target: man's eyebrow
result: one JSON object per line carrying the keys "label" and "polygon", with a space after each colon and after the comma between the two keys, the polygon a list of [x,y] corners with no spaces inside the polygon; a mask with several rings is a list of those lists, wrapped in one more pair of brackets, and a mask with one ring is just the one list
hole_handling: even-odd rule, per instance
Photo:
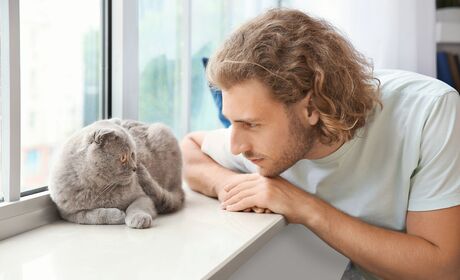
{"label": "man's eyebrow", "polygon": [[231,119],[225,115],[224,112],[221,112],[224,117],[228,120],[232,122],[247,123],[255,123],[263,121],[259,118],[241,118],[231,121],[233,120],[229,120]]}
{"label": "man's eyebrow", "polygon": [[244,118],[242,119],[237,119],[232,122],[236,122],[249,123],[256,123],[261,121],[260,119],[254,118]]}
{"label": "man's eyebrow", "polygon": [[[242,118],[234,120],[231,122],[244,123],[254,123],[261,122],[261,119],[255,118]],[[223,112],[222,114],[226,119],[230,120]]]}

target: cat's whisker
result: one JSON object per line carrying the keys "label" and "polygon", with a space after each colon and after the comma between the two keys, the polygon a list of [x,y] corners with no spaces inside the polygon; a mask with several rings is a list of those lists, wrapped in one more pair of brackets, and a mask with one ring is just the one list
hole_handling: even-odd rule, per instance
{"label": "cat's whisker", "polygon": [[94,201],[96,200],[104,194],[108,193],[112,190],[108,191],[109,189],[113,189],[113,187],[117,185],[116,184],[115,182],[113,183],[108,184],[101,189],[101,190],[93,200]]}
{"label": "cat's whisker", "polygon": [[96,195],[98,196],[93,199],[93,201],[95,201],[101,197],[105,192],[103,192],[98,195]]}

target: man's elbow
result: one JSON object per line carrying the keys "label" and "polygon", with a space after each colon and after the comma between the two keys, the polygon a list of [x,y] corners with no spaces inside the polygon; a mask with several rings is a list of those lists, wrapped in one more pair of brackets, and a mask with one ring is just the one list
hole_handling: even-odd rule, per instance
{"label": "man's elbow", "polygon": [[181,148],[184,165],[184,167],[194,163],[202,154],[201,149],[201,145],[203,137],[204,137],[202,132],[194,132],[186,135],[180,142],[180,148]]}
{"label": "man's elbow", "polygon": [[449,279],[456,280],[460,279],[460,256],[455,256],[457,257],[452,258],[451,262],[450,260],[450,265],[452,269],[451,271],[453,271],[447,276],[448,277],[443,279]]}
{"label": "man's elbow", "polygon": [[456,280],[460,280],[460,257],[458,256],[453,256],[449,258],[448,258],[438,266],[438,272],[434,279]]}
{"label": "man's elbow", "polygon": [[183,163],[182,176],[188,185],[192,190],[199,191],[197,181],[196,179],[198,170],[197,167],[202,159],[201,159],[204,155],[201,149],[201,142],[199,137],[197,140],[197,133],[190,133],[185,136],[180,142],[180,146],[182,153]]}
{"label": "man's elbow", "polygon": [[192,148],[191,144],[194,143],[191,141],[193,141],[190,134],[187,134],[179,143],[182,154],[184,165],[186,165],[190,158],[190,148]]}

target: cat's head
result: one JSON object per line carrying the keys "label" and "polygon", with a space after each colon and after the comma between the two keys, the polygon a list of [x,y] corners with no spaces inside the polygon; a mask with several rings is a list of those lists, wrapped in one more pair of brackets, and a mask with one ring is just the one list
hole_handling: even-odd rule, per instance
{"label": "cat's head", "polygon": [[86,176],[94,176],[93,179],[105,183],[114,183],[127,184],[132,181],[134,174],[135,176],[137,166],[136,161],[136,148],[135,143],[131,135],[122,127],[111,122],[103,121],[96,125],[87,130],[85,141],[86,148],[85,163]]}

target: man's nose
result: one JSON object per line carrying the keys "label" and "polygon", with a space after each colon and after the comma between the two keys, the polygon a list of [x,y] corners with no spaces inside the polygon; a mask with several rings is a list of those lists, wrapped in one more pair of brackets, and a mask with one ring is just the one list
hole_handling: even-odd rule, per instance
{"label": "man's nose", "polygon": [[249,143],[241,133],[236,132],[232,130],[231,145],[231,150],[232,154],[237,155],[245,152],[250,151],[251,147]]}

